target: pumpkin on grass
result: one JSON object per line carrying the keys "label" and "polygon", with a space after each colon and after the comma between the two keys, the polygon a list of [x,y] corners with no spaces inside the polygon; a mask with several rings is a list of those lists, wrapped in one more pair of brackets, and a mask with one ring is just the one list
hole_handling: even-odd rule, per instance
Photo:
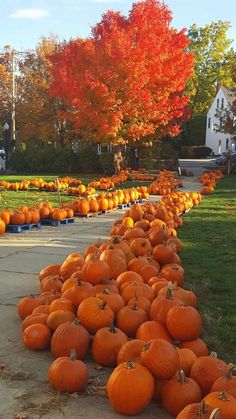
{"label": "pumpkin on grass", "polygon": [[92,352],[93,358],[96,363],[104,366],[111,367],[117,365],[117,355],[122,345],[128,341],[128,336],[119,329],[114,327],[114,323],[112,322],[111,326],[102,328],[97,331],[93,339]]}
{"label": "pumpkin on grass", "polygon": [[48,372],[48,378],[49,382],[52,386],[58,390],[71,393],[75,392],[79,392],[87,386],[89,377],[88,367],[81,361],[76,359],[76,352],[73,348],[70,352],[70,357],[66,356],[57,358],[51,365]]}
{"label": "pumpkin on grass", "polygon": [[177,371],[179,367],[179,357],[177,351],[171,344],[166,341],[162,339],[153,339],[145,344],[141,353],[141,361],[143,365],[147,367],[154,376],[156,378],[160,380],[170,379]]}
{"label": "pumpkin on grass", "polygon": [[90,342],[90,337],[88,332],[80,323],[78,319],[74,319],[76,320],[66,322],[57,327],[53,335],[51,342],[51,351],[54,357],[57,358],[63,356],[69,356],[72,346],[76,351],[77,359],[83,359],[87,353],[89,348]]}
{"label": "pumpkin on grass", "polygon": [[25,346],[29,349],[34,350],[42,350],[48,348],[50,344],[51,336],[51,332],[48,326],[44,324],[32,324],[25,329],[23,333],[23,342]]}
{"label": "pumpkin on grass", "polygon": [[198,384],[194,380],[190,378],[186,378],[183,370],[178,370],[178,374],[164,384],[161,393],[161,400],[164,407],[169,413],[175,416],[179,414],[183,408],[192,403],[200,402],[202,397],[201,390]]}
{"label": "pumpkin on grass", "polygon": [[154,379],[148,369],[142,365],[131,362],[123,363],[117,366],[109,377],[107,385],[107,392],[109,400],[114,410],[122,414],[129,415],[135,415],[143,411],[145,407],[149,404],[152,398],[154,389]]}

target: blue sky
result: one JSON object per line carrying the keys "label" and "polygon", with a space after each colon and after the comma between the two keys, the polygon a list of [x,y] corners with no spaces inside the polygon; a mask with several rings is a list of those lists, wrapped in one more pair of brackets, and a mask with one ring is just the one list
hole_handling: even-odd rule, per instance
{"label": "blue sky", "polygon": [[[0,32],[0,51],[4,45],[9,44],[19,50],[34,48],[41,36],[47,36],[51,34],[57,34],[60,40],[74,38],[78,36],[86,37],[90,32],[90,27],[100,20],[101,15],[108,9],[121,10],[123,14],[127,14],[131,7],[134,1],[130,0],[0,0],[1,11]],[[189,27],[193,23],[202,26],[213,21],[222,20],[227,20],[231,22],[232,28],[229,32],[228,36],[234,40],[234,46],[236,49],[236,9],[235,0],[166,0],[166,1],[173,13],[173,26],[177,28]]]}

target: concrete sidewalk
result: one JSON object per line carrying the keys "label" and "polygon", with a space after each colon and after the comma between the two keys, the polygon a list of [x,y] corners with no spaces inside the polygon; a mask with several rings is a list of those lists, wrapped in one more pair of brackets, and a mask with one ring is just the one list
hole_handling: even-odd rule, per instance
{"label": "concrete sidewalk", "polygon": [[[80,395],[70,395],[58,394],[51,389],[47,382],[47,370],[52,361],[52,357],[49,351],[34,352],[23,348],[21,337],[21,322],[17,314],[16,307],[19,300],[26,295],[39,293],[38,273],[42,268],[51,263],[61,263],[70,253],[83,251],[89,244],[99,239],[106,240],[109,236],[110,230],[115,220],[122,217],[124,211],[120,210],[93,218],[77,218],[75,224],[64,225],[60,227],[44,227],[40,230],[32,230],[17,234],[6,234],[0,237],[0,304],[1,308],[0,341],[0,390],[1,394],[0,419],[13,419],[17,412],[24,412],[27,418],[34,419],[44,418],[51,419],[101,418],[106,419],[122,417],[113,411],[102,389],[110,372],[108,368],[97,371],[90,357],[86,362],[89,366],[90,380],[87,393]],[[138,417],[148,419],[166,419],[171,418],[164,410],[153,403]],[[186,178],[190,181],[184,183],[188,190],[199,190],[200,186],[196,178]],[[159,197],[151,197],[152,201],[157,201]]]}

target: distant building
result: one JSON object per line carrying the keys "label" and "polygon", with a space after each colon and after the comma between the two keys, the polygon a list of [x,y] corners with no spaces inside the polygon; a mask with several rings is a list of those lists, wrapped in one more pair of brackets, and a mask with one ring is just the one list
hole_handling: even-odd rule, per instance
{"label": "distant building", "polygon": [[236,142],[234,136],[229,134],[217,131],[221,123],[221,118],[216,116],[217,112],[229,108],[236,99],[236,89],[228,88],[221,86],[218,91],[212,104],[209,110],[207,115],[206,134],[205,145],[213,150],[213,153],[216,155],[221,154],[230,150],[235,151],[236,147]]}

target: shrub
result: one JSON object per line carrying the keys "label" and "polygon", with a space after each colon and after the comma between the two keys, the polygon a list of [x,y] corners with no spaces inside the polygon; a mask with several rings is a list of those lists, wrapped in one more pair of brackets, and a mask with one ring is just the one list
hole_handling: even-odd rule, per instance
{"label": "shrub", "polygon": [[182,156],[185,158],[194,158],[192,159],[203,158],[208,156],[212,153],[212,149],[208,147],[204,146],[191,146],[189,147],[183,147],[182,150]]}
{"label": "shrub", "polygon": [[114,173],[114,163],[113,161],[114,157],[113,153],[106,151],[108,152],[102,152],[99,156],[99,161],[102,172],[106,175],[110,175]]}

